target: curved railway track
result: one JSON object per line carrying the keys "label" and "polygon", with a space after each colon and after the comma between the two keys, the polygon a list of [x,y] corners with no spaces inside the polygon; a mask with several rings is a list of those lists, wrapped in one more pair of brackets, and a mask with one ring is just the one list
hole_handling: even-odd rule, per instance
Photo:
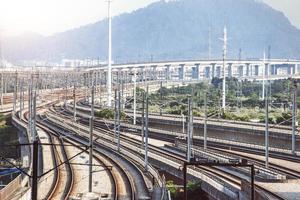
{"label": "curved railway track", "polygon": [[[110,172],[112,179],[113,177],[114,192],[113,199],[118,200],[118,199],[123,200],[132,200],[136,199],[135,194],[135,186],[131,177],[129,176],[131,176],[125,168],[114,160],[108,156],[102,153],[96,148],[94,148],[94,153],[93,157],[101,163],[105,163],[104,166],[112,166],[111,170],[107,170]],[[82,141],[86,138],[83,138],[80,140],[75,140],[68,136],[67,140],[72,144],[78,145],[79,144],[84,145],[88,144]],[[43,120],[42,124],[50,129],[55,132],[58,132],[58,128],[51,125],[51,126]]]}
{"label": "curved railway track", "polygon": [[[210,176],[216,176],[221,177],[224,181],[229,182],[240,187],[241,187],[241,183],[242,179],[238,176],[237,175],[229,174],[217,168],[211,167],[199,167],[199,169],[201,169],[206,172]],[[149,151],[150,151],[163,156],[170,159],[174,160],[182,164],[185,160],[185,158],[183,157],[174,156],[172,153],[168,153],[162,150],[161,149],[151,145],[149,145]],[[264,192],[268,197],[278,199],[285,199],[280,196],[256,184],[256,188],[257,192]],[[121,135],[121,139],[127,143],[134,145],[136,148],[140,148],[140,143],[135,140]],[[103,129],[103,125],[101,123],[100,125],[95,121],[94,125],[96,130],[100,131],[103,133],[112,135],[110,132],[105,129]],[[68,117],[68,112],[65,113],[61,112],[59,113],[64,117],[68,119],[70,119],[70,117]],[[83,125],[87,125],[87,121],[83,118],[82,117],[80,121]],[[129,150],[131,149],[127,147],[122,145],[122,148],[126,148]]]}
{"label": "curved railway track", "polygon": [[[48,135],[50,143],[55,144],[57,144],[53,146],[49,145],[51,149],[54,166],[56,166],[61,165],[58,167],[53,169],[54,173],[54,180],[50,187],[50,188],[45,198],[50,200],[51,199],[62,199],[66,200],[68,199],[73,187],[73,177],[74,173],[72,168],[70,164],[67,161],[68,157],[64,146],[62,141],[57,134],[56,134],[50,130],[43,126],[37,123],[37,127],[41,129]],[[28,112],[24,112],[24,117],[23,122],[27,123],[28,117]],[[67,163],[61,164],[64,162],[66,162]]]}
{"label": "curved railway track", "polygon": [[[223,119],[212,118],[208,118],[209,123],[210,122],[223,123],[233,123],[239,125],[245,125],[259,127],[265,127],[265,124],[263,123],[250,122],[240,121],[227,120]],[[160,117],[163,119],[169,118],[170,121],[174,120],[174,118],[177,119],[182,120],[182,116],[178,115],[163,113],[163,116],[159,115],[161,114],[159,113],[158,113],[153,112],[148,114],[152,116]],[[276,125],[270,124],[270,129],[274,128],[282,130],[291,130],[291,127],[290,127],[286,125]],[[89,108],[91,106],[86,102],[81,101],[77,104],[83,107]],[[203,121],[204,119],[204,117],[193,117],[194,121]],[[129,115],[133,115],[133,111],[129,109],[126,109],[125,112],[131,114]],[[100,108],[99,106],[95,106],[95,108]],[[140,114],[140,112],[137,112],[137,114]]]}

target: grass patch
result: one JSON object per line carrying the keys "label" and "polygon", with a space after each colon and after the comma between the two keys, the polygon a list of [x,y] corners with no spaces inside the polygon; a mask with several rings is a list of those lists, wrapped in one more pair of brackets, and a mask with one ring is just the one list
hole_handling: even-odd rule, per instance
{"label": "grass patch", "polygon": [[[0,155],[7,158],[11,158],[18,159],[20,156],[20,149],[17,145],[16,147],[15,144],[19,144],[18,135],[17,129],[11,124],[11,117],[7,118],[1,114],[0,115]],[[12,146],[7,146],[7,145],[11,145]]]}

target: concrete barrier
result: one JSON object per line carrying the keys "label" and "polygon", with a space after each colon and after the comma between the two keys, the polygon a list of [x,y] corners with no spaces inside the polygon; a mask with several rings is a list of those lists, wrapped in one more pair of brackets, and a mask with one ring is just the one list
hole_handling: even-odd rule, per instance
{"label": "concrete barrier", "polygon": [[14,193],[21,187],[21,183],[22,179],[21,175],[18,176],[6,186],[2,189],[0,191],[0,199],[3,200],[9,200],[10,196]]}

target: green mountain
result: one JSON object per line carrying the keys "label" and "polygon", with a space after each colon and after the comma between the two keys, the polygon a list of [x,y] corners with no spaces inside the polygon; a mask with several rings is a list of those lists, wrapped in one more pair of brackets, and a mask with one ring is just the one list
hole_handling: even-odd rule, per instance
{"label": "green mountain", "polygon": [[[123,14],[113,18],[113,58],[115,62],[129,62],[157,60],[204,59],[208,58],[209,35],[211,35],[211,42],[212,58],[222,58],[222,41],[218,38],[222,37],[224,25],[228,28],[228,58],[238,58],[240,47],[242,51],[242,58],[261,58],[264,50],[271,46],[271,58],[300,58],[300,30],[294,27],[282,13],[257,0],[177,0],[175,1],[160,1],[128,14]],[[99,58],[106,61],[107,55],[107,19],[92,24],[47,37],[34,35],[7,39],[5,46],[5,57],[12,61],[39,59],[57,61],[63,58]]]}

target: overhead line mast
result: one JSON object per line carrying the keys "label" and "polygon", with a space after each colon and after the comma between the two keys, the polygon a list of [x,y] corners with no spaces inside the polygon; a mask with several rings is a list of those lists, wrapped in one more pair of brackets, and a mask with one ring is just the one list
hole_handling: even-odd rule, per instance
{"label": "overhead line mast", "polygon": [[111,93],[112,85],[112,50],[112,39],[111,34],[112,36],[111,29],[111,1],[113,0],[108,0],[108,39],[108,64],[107,81],[107,106],[110,107],[111,107],[112,97],[112,91]]}
{"label": "overhead line mast", "polygon": [[223,74],[222,91],[222,110],[223,114],[224,114],[226,107],[226,75],[225,71],[226,65],[227,47],[227,30],[226,25],[224,28],[223,39],[222,39],[224,43],[223,44]]}

